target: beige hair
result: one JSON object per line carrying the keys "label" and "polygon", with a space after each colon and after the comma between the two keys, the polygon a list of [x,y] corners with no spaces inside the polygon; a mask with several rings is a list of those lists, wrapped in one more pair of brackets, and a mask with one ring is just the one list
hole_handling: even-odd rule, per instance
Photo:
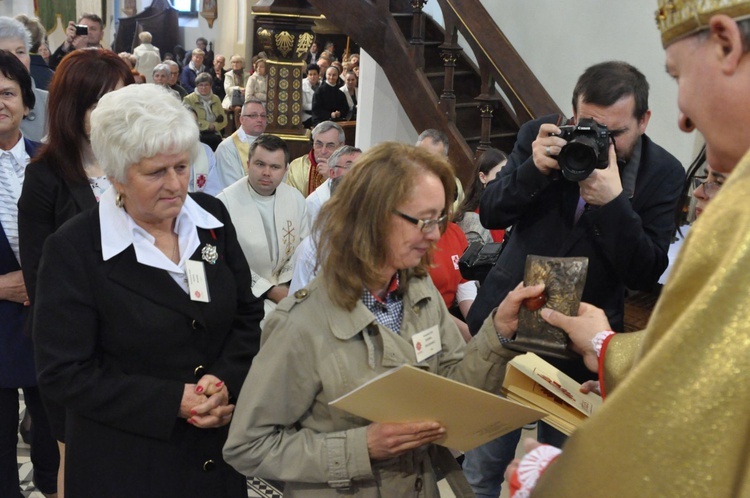
{"label": "beige hair", "polygon": [[138,36],[139,40],[143,43],[151,43],[152,41],[152,37],[151,33],[147,31],[142,31]]}

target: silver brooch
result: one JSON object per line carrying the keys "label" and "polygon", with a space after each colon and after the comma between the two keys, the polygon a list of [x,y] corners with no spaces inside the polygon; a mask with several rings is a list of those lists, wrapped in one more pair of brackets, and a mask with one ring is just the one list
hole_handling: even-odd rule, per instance
{"label": "silver brooch", "polygon": [[209,244],[206,244],[201,251],[202,259],[210,264],[215,264],[218,258],[218,255],[216,247]]}

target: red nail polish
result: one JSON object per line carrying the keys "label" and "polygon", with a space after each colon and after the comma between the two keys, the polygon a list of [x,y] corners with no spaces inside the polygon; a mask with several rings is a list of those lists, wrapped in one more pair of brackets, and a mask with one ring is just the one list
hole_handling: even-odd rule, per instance
{"label": "red nail polish", "polygon": [[221,388],[223,385],[224,384],[223,381],[220,381],[216,383],[216,388]]}
{"label": "red nail polish", "polygon": [[190,418],[186,420],[188,421],[187,422],[192,425],[192,424],[196,423]]}
{"label": "red nail polish", "polygon": [[202,386],[197,386],[195,390],[196,392],[200,394],[201,393],[205,390],[204,389]]}
{"label": "red nail polish", "polygon": [[196,410],[192,409],[191,408],[190,413],[193,416],[197,414]]}

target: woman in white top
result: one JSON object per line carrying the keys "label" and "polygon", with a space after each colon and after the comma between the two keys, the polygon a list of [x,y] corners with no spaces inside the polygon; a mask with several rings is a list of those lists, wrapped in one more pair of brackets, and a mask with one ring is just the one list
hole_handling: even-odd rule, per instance
{"label": "woman in white top", "polygon": [[267,63],[265,59],[260,58],[254,63],[254,73],[250,77],[247,82],[245,90],[245,99],[246,101],[251,98],[257,99],[265,103],[267,99]]}
{"label": "woman in white top", "polygon": [[239,55],[233,55],[230,59],[231,70],[226,73],[224,79],[224,87],[226,95],[222,103],[223,108],[228,111],[233,110],[238,113],[242,106],[232,106],[232,94],[236,91],[240,92],[242,102],[245,102],[245,86],[249,77],[245,71],[245,61],[243,57]]}

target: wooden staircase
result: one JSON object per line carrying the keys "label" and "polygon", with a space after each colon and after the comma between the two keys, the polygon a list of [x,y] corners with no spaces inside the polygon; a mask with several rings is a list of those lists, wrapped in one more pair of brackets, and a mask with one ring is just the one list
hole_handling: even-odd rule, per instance
{"label": "wooden staircase", "polygon": [[[469,182],[473,173],[473,162],[476,155],[487,148],[494,147],[510,152],[520,125],[536,117],[561,111],[502,33],[479,0],[438,0],[446,26],[440,26],[421,11],[427,0],[307,0],[330,21],[346,33],[382,67],[413,126],[420,132],[427,128],[436,128],[446,132],[450,141],[450,157],[462,181]],[[457,42],[459,31],[466,40],[474,53],[477,63],[472,62]]]}

